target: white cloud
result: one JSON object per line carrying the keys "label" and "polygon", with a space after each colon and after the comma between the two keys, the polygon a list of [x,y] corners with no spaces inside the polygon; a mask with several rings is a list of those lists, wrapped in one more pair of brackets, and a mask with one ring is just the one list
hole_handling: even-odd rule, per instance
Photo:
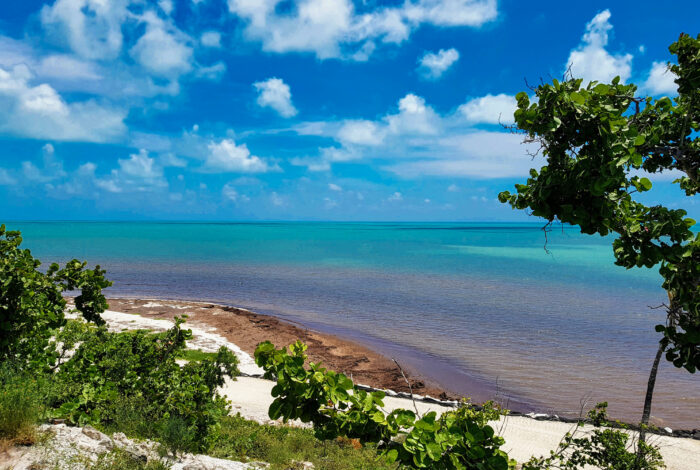
{"label": "white cloud", "polygon": [[168,24],[152,12],[148,11],[142,15],[142,19],[146,24],[146,30],[130,51],[131,56],[147,70],[158,77],[175,78],[182,74],[189,72],[192,68],[192,59],[193,51],[189,44],[189,38],[173,26]]}
{"label": "white cloud", "polygon": [[338,185],[333,183],[329,183],[328,186],[330,190],[339,192],[342,191],[342,187],[341,187]]}
{"label": "white cloud", "polygon": [[458,50],[451,48],[446,50],[441,49],[436,53],[429,52],[423,55],[419,62],[419,71],[426,79],[439,79],[460,57]]}
{"label": "white cloud", "polygon": [[201,36],[200,41],[203,46],[215,48],[221,48],[221,33],[214,31],[205,31]]}
{"label": "white cloud", "polygon": [[257,104],[262,107],[270,107],[283,117],[288,118],[299,113],[292,103],[290,87],[281,79],[273,77],[264,81],[255,82],[253,85],[258,92]]}
{"label": "white cloud", "polygon": [[17,183],[16,179],[12,177],[6,169],[4,169],[0,168],[0,185],[13,185]]}
{"label": "white cloud", "polygon": [[217,143],[212,141],[208,146],[209,154],[207,155],[203,170],[211,172],[228,172],[251,173],[259,173],[266,172],[271,170],[267,163],[257,156],[252,155],[245,144],[237,145],[233,139],[224,139]]}
{"label": "white cloud", "polygon": [[43,164],[42,168],[37,167],[34,163],[27,161],[22,162],[22,170],[24,178],[30,181],[45,183],[67,176],[63,166],[63,162],[55,158],[55,150],[52,144],[48,143],[42,147]]}
{"label": "white cloud", "polygon": [[109,176],[103,179],[95,179],[95,185],[106,191],[114,193],[133,192],[148,192],[168,187],[167,182],[164,177],[162,168],[157,164],[154,158],[149,157],[147,150],[140,150],[139,153],[131,154],[128,159],[119,159],[118,162],[119,167],[111,171]]}
{"label": "white cloud", "polygon": [[477,27],[495,19],[498,13],[496,0],[420,0],[416,2],[406,2],[403,7],[403,13],[406,18],[414,23],[429,23],[438,26],[468,26]]}
{"label": "white cloud", "polygon": [[44,57],[36,67],[36,73],[41,76],[67,80],[73,80],[92,81],[102,79],[102,73],[96,65],[90,62],[78,59],[71,55],[57,54]]}
{"label": "white cloud", "polygon": [[363,145],[374,146],[381,144],[384,138],[384,132],[377,124],[372,121],[364,120],[349,120],[344,122],[337,134],[338,139],[343,143]]}
{"label": "white cloud", "polygon": [[227,68],[224,62],[220,61],[212,65],[204,67],[201,66],[198,68],[196,73],[197,77],[215,81],[221,80],[226,72]]}
{"label": "white cloud", "polygon": [[224,185],[222,189],[222,195],[227,199],[233,202],[249,202],[250,198],[247,196],[239,193],[235,188],[232,182],[229,182]]}
{"label": "white cloud", "polygon": [[473,123],[483,123],[496,124],[500,123],[507,124],[512,124],[514,121],[513,115],[517,107],[516,99],[512,96],[504,94],[494,95],[488,94],[486,96],[470,100],[463,104],[458,108],[458,112],[462,114],[467,121]]}
{"label": "white cloud", "polygon": [[430,159],[423,158],[387,165],[385,169],[406,178],[418,178],[424,176],[463,177],[478,178],[502,178],[526,175],[529,169],[538,165],[528,157],[520,135],[501,132],[474,131],[466,134],[443,137],[436,142]]}
{"label": "white cloud", "polygon": [[667,64],[663,62],[654,62],[650,71],[649,75],[642,88],[646,91],[654,95],[677,95],[677,85],[674,80],[677,78],[668,68]]}
{"label": "white cloud", "polygon": [[0,132],[40,139],[99,142],[111,141],[124,134],[127,129],[123,123],[127,112],[101,105],[94,101],[67,103],[54,88],[47,84],[30,85],[33,75],[25,65],[18,65],[9,70],[0,68]]}
{"label": "white cloud", "polygon": [[56,0],[52,6],[46,5],[41,9],[40,15],[42,24],[52,38],[59,42],[65,41],[70,48],[81,57],[91,59],[114,59],[120,54],[123,42],[122,25],[128,15],[127,7],[130,0]]}
{"label": "white cloud", "polygon": [[566,66],[571,68],[571,74],[576,78],[582,78],[588,81],[610,82],[615,76],[619,76],[624,83],[631,75],[631,64],[633,56],[629,54],[612,55],[606,49],[609,38],[608,34],[612,27],[609,21],[612,13],[608,10],[604,10],[596,15],[586,26],[586,31],[578,48],[571,51]]}
{"label": "white cloud", "polygon": [[174,7],[173,0],[158,0],[158,4],[162,11],[167,15],[171,15],[174,9]]}
{"label": "white cloud", "polygon": [[281,53],[288,52],[314,52],[319,59],[346,57],[355,60],[366,60],[373,51],[377,40],[387,43],[399,43],[407,39],[413,30],[424,24],[446,27],[465,26],[477,27],[496,18],[497,14],[496,0],[429,0],[407,1],[398,6],[373,8],[361,13],[356,13],[353,0],[298,0],[291,5],[291,11],[280,12],[278,7],[284,0],[228,0],[229,11],[246,21],[244,33],[248,39],[261,42],[264,50]]}
{"label": "white cloud", "polygon": [[307,157],[294,157],[289,161],[291,165],[298,166],[302,166],[306,167],[309,171],[316,172],[329,171],[331,167],[331,163],[323,158]]}
{"label": "white cloud", "polygon": [[[499,178],[526,174],[532,164],[526,152],[534,150],[521,145],[521,136],[505,132],[488,132],[476,129],[474,125],[480,123],[497,123],[500,113],[504,122],[512,122],[504,113],[512,114],[514,103],[513,98],[507,95],[489,95],[469,101],[455,113],[439,114],[428,105],[423,98],[413,94],[409,94],[398,101],[399,113],[388,114],[373,121],[347,121],[302,123],[294,127],[295,132],[304,135],[313,135],[334,138],[339,145],[319,148],[318,156],[309,156],[290,160],[293,165],[306,166],[311,171],[328,171],[332,165],[345,162],[367,160],[379,160],[383,162],[381,168],[407,178],[419,178],[425,176],[438,176],[484,178]],[[360,135],[382,135],[382,140],[370,140],[375,145],[366,145],[370,139],[349,139],[348,135],[360,134],[347,132],[347,123],[362,123],[361,129],[373,129]],[[457,186],[453,185],[447,190],[458,191]]]}
{"label": "white cloud", "polygon": [[403,199],[403,197],[401,193],[399,192],[394,192],[390,197],[389,195],[388,201],[402,201]]}
{"label": "white cloud", "polygon": [[183,168],[187,166],[187,161],[184,159],[179,157],[170,151],[166,153],[159,156],[159,162],[161,166],[166,167],[172,167]]}
{"label": "white cloud", "polygon": [[390,131],[395,134],[408,134],[413,133],[430,135],[438,133],[440,122],[440,118],[431,107],[427,106],[423,98],[413,94],[408,94],[399,100],[399,113],[387,116],[386,119]]}
{"label": "white cloud", "polygon": [[459,191],[459,187],[457,185],[453,184],[451,184],[447,189],[448,192],[457,192]]}

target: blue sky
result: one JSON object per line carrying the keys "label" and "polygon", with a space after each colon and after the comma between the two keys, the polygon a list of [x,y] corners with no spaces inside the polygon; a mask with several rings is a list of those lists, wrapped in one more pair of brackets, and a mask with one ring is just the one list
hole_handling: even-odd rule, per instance
{"label": "blue sky", "polygon": [[[668,46],[682,32],[698,34],[700,3],[695,0],[674,2],[674,9],[653,2],[527,2],[482,0],[24,0],[0,5],[0,215],[1,219],[331,220],[526,220],[526,216],[496,202],[497,193],[524,179],[532,163],[518,136],[507,133],[498,123],[511,121],[515,94],[541,78],[560,77],[569,63],[575,76],[606,81],[617,75],[640,86],[640,93],[671,96],[676,88],[665,67]],[[652,178],[656,186],[644,200],[685,208],[696,218],[700,211],[698,200],[685,198],[668,176]]]}

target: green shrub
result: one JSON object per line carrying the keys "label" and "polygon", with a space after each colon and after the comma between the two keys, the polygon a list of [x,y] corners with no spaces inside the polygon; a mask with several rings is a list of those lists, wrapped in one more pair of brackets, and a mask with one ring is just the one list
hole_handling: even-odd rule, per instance
{"label": "green shrub", "polygon": [[34,258],[29,250],[20,248],[22,240],[19,232],[5,230],[5,225],[0,225],[0,361],[10,361],[23,368],[44,369],[55,364],[56,357],[55,344],[49,340],[57,329],[65,324],[64,312],[66,305],[61,293],[68,290],[80,289],[81,293],[75,299],[76,307],[86,320],[99,324],[103,322],[100,315],[108,306],[101,290],[112,284],[104,278],[105,272],[98,266],[93,270],[85,270],[86,264],[72,259],[63,269],[54,263],[45,272],[39,271],[40,261]]}
{"label": "green shrub", "polygon": [[357,439],[363,443],[377,443],[388,462],[397,462],[400,468],[468,469],[505,470],[516,466],[499,447],[505,443],[486,422],[498,415],[495,409],[479,410],[466,404],[458,410],[446,412],[439,417],[432,411],[420,417],[410,410],[398,409],[386,414],[382,411],[384,392],[368,393],[355,387],[349,378],[311,363],[308,370],[304,367],[306,345],[298,341],[290,347],[290,354],[285,347],[278,350],[269,342],[261,343],[255,351],[256,363],[264,369],[267,378],[277,377],[277,385],[271,390],[275,399],[268,410],[270,418],[296,419],[313,424],[316,437],[320,439],[334,439],[340,436]]}
{"label": "green shrub", "polygon": [[55,415],[81,425],[88,423],[114,429],[118,423],[140,437],[164,439],[169,446],[173,445],[174,422],[180,422],[192,435],[182,449],[176,445],[177,450],[192,450],[205,448],[220,419],[228,413],[227,402],[215,391],[223,384],[225,376],[233,376],[238,373],[236,356],[224,347],[212,356],[180,367],[175,360],[184,349],[192,332],[180,328],[184,320],[178,318],[172,329],[161,333],[152,333],[144,330],[113,333],[101,328],[81,333],[83,341],[71,359],[61,366],[55,376],[56,392],[52,398]]}
{"label": "green shrub", "polygon": [[[566,434],[557,449],[551,452],[549,457],[533,458],[523,465],[523,470],[540,470],[551,469],[574,470],[586,468],[597,468],[605,470],[655,470],[664,468],[663,461],[658,449],[644,442],[638,442],[637,445],[641,446],[642,458],[637,459],[637,450],[630,443],[630,435],[622,430],[609,428],[609,423],[607,419],[607,403],[600,403],[587,414],[595,427],[589,434],[577,437],[575,432]],[[583,420],[577,426],[583,426]]]}

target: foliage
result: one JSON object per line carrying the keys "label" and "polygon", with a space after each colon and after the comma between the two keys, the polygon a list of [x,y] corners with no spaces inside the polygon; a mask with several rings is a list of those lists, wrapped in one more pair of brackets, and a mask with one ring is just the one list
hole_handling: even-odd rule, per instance
{"label": "foliage", "polygon": [[171,450],[193,450],[204,447],[220,420],[229,411],[225,400],[215,390],[224,383],[224,377],[238,374],[236,356],[223,346],[215,356],[181,366],[177,364],[176,358],[184,349],[192,332],[181,328],[184,319],[178,318],[172,329],[161,333],[152,333],[143,330],[113,333],[99,327],[89,332],[71,359],[64,363],[54,376],[58,386],[52,400],[56,416],[64,417],[75,423],[108,426],[121,419],[120,414],[126,409],[134,412],[132,417],[148,424],[139,428],[147,437],[162,436]]}
{"label": "foliage", "polygon": [[[641,441],[643,459],[638,460],[636,451],[632,451],[628,448],[629,434],[622,430],[606,428],[609,424],[607,420],[607,403],[600,403],[587,414],[595,427],[590,434],[582,437],[576,437],[576,433],[567,433],[556,451],[551,451],[550,457],[542,458],[533,458],[523,465],[523,470],[539,470],[555,468],[565,470],[574,470],[592,467],[604,470],[654,470],[664,468],[662,459],[658,449]],[[580,421],[577,426],[581,427],[585,424]]]}
{"label": "foliage", "polygon": [[334,439],[341,436],[358,440],[362,443],[378,443],[388,462],[398,462],[400,468],[465,469],[505,469],[516,466],[499,447],[505,442],[485,423],[497,414],[490,410],[484,414],[466,405],[460,410],[444,413],[439,419],[434,411],[420,417],[410,410],[397,409],[386,415],[382,409],[384,393],[359,390],[345,375],[326,370],[318,364],[310,363],[308,370],[304,366],[306,345],[298,341],[287,352],[287,348],[277,349],[269,342],[260,343],[255,352],[256,363],[264,369],[267,378],[277,377],[277,383],[271,392],[275,398],[269,409],[270,418],[296,419],[313,423],[315,434],[319,439]]}
{"label": "foliage", "polygon": [[23,367],[44,368],[55,364],[56,354],[50,339],[55,330],[65,325],[64,311],[67,304],[60,293],[78,289],[82,292],[75,299],[76,307],[86,320],[99,324],[103,323],[100,314],[108,307],[101,290],[111,284],[104,276],[105,271],[96,266],[93,270],[85,269],[87,263],[71,260],[62,269],[54,262],[45,273],[39,270],[40,262],[32,256],[29,250],[20,248],[22,238],[18,231],[6,231],[4,224],[0,226],[0,361],[10,361]]}
{"label": "foliage", "polygon": [[0,363],[0,439],[13,443],[25,445],[33,443],[36,437],[35,427],[43,414],[43,395],[45,386],[41,377],[38,379],[20,371],[10,363]]}
{"label": "foliage", "polygon": [[286,470],[302,468],[301,462],[312,462],[316,468],[328,470],[374,470],[395,469],[396,465],[379,461],[376,447],[372,444],[361,446],[357,441],[342,439],[319,441],[312,430],[295,427],[258,424],[238,416],[230,416],[223,419],[217,441],[208,454],[215,457],[244,461],[248,460],[261,461],[271,464],[271,470]]}
{"label": "foliage", "polygon": [[526,184],[516,184],[517,193],[501,192],[499,199],[517,209],[528,209],[551,224],[555,220],[579,226],[583,233],[604,235],[615,233],[617,237],[613,244],[616,263],[627,268],[659,265],[664,288],[669,294],[667,323],[656,327],[663,335],[661,345],[674,365],[695,372],[700,365],[700,236],[691,230],[696,222],[686,217],[686,211],[658,206],[649,207],[634,199],[632,194],[647,192],[653,187],[651,181],[641,173],[675,172],[683,175],[675,181],[689,197],[700,190],[700,40],[684,34],[668,50],[677,57],[677,65],[671,65],[669,70],[677,76],[678,96],[673,99],[635,96],[637,86],[622,84],[618,76],[609,84],[592,82],[585,86],[579,78],[537,86],[533,103],[525,92],[517,94],[516,126],[527,135],[526,141],[538,144],[547,164],[538,171],[532,169]]}

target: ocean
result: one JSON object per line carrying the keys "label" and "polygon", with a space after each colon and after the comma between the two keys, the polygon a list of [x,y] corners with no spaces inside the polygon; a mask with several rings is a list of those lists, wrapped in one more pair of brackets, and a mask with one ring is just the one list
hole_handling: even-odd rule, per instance
{"label": "ocean", "polygon": [[[540,224],[497,223],[168,223],[134,222],[13,222],[7,228],[23,231],[24,246],[45,263],[76,258],[101,265],[115,285],[107,290],[107,296],[202,300],[247,308],[352,339],[399,359],[406,366],[454,392],[478,401],[496,397],[512,409],[577,416],[583,403],[592,406],[599,401],[609,401],[611,416],[628,421],[640,420],[647,377],[659,338],[653,326],[664,321],[663,309],[654,309],[666,300],[657,269],[625,269],[614,265],[610,237],[581,235],[574,227],[557,227],[545,237]],[[651,414],[657,424],[676,428],[700,428],[700,378],[662,361]]]}

